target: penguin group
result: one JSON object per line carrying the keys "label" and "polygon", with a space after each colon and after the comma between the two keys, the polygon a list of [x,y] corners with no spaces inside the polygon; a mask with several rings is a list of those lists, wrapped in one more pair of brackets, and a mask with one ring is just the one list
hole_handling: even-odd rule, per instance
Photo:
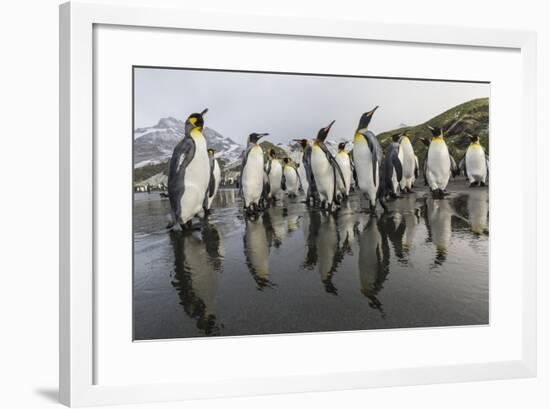
{"label": "penguin group", "polygon": [[[402,194],[411,193],[419,176],[419,162],[407,130],[394,134],[385,150],[369,127],[378,106],[362,114],[355,131],[350,152],[346,150],[347,141],[339,143],[337,153],[333,154],[325,144],[335,120],[320,129],[314,139],[293,139],[293,148],[299,155],[291,159],[288,155],[280,159],[275,149],[271,148],[265,153],[260,141],[269,133],[252,133],[248,136],[246,149],[243,154],[238,188],[246,214],[255,214],[266,209],[278,200],[283,193],[295,198],[301,191],[305,196],[305,204],[330,212],[337,210],[347,201],[351,191],[358,190],[368,203],[369,211],[375,214],[377,203],[387,212],[386,200],[398,198]],[[203,133],[205,111],[191,114],[186,120],[184,138],[175,146],[170,162],[168,178],[168,194],[172,211],[170,227],[178,223],[183,228],[190,227],[193,217],[206,217],[219,186],[221,175],[220,167],[213,150],[209,148]],[[427,148],[423,169],[424,180],[436,200],[447,195],[446,188],[451,178],[463,173],[468,178],[471,187],[486,185],[488,173],[488,158],[477,136],[470,135],[470,143],[458,166],[450,153],[441,128],[428,126],[432,137],[421,139]]]}

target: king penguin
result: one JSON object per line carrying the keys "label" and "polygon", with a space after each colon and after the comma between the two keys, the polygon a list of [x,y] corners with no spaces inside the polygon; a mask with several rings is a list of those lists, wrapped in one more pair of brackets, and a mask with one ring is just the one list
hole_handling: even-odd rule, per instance
{"label": "king penguin", "polygon": [[460,161],[459,168],[463,170],[470,183],[470,187],[479,186],[485,186],[488,172],[488,159],[485,153],[484,147],[480,144],[479,137],[470,135],[470,143],[462,160]]}
{"label": "king penguin", "polygon": [[415,155],[414,150],[408,135],[408,130],[406,130],[400,134],[398,144],[399,142],[399,159],[402,165],[403,172],[403,176],[400,182],[400,187],[402,192],[412,192],[412,186],[414,182],[415,176],[415,170],[416,166]]}
{"label": "king penguin", "polygon": [[337,162],[324,143],[332,126],[335,121],[332,121],[328,126],[320,129],[312,147],[311,158],[311,167],[317,190],[321,203],[321,207],[326,208],[331,212],[336,196],[336,184],[337,178],[341,178],[344,184],[342,172]]}
{"label": "king penguin", "polygon": [[220,182],[221,176],[221,172],[218,161],[215,157],[215,153],[214,149],[210,148],[208,150],[208,154],[210,162],[210,177],[209,186],[205,200],[204,206],[205,214],[209,213],[212,202],[218,190]]}
{"label": "king penguin", "polygon": [[246,151],[243,154],[243,158],[241,172],[241,181],[239,184],[242,196],[244,200],[244,206],[247,211],[250,212],[259,210],[259,204],[264,188],[264,155],[262,147],[258,143],[260,139],[269,134],[265,133],[260,134],[256,133],[249,134]]}
{"label": "king penguin", "polygon": [[349,195],[351,185],[352,173],[352,169],[350,157],[348,153],[345,149],[347,142],[341,142],[338,146],[338,152],[335,159],[339,166],[342,172],[343,180],[337,177],[337,193],[341,199],[347,199]]}
{"label": "king penguin", "polygon": [[300,183],[300,179],[297,171],[295,167],[291,163],[290,158],[286,157],[284,158],[283,175],[281,182],[281,188],[287,193],[289,197],[296,197],[299,187]]}
{"label": "king penguin", "polygon": [[444,140],[444,135],[443,130],[438,127],[434,127],[428,126],[432,134],[432,138],[429,144],[424,167],[426,181],[434,197],[443,197],[445,194],[445,190],[452,174],[454,177],[458,172],[458,168],[453,158],[450,154],[446,143]]}
{"label": "king penguin", "polygon": [[167,227],[172,227],[177,221],[183,228],[186,223],[190,227],[192,218],[203,210],[204,199],[208,189],[210,180],[210,162],[207,151],[207,143],[202,131],[204,124],[203,117],[208,110],[204,109],[201,113],[192,113],[185,122],[185,136],[175,147],[171,158],[168,179],[168,192],[173,218],[173,222]]}
{"label": "king penguin", "polygon": [[384,182],[386,186],[386,194],[393,198],[398,198],[398,191],[403,175],[402,163],[399,157],[399,153],[400,145],[399,147],[400,133],[392,135],[392,142],[387,146],[384,161],[384,175],[385,177]]}
{"label": "king penguin", "polygon": [[[306,195],[306,205],[310,205],[312,201],[314,205],[319,204],[319,197],[311,166],[311,160],[312,146],[310,142],[306,139],[295,139],[294,141],[299,143],[301,147],[302,151],[302,167],[306,175],[307,189],[305,184],[302,185],[304,188]],[[302,184],[304,181],[302,178]]]}
{"label": "king penguin", "polygon": [[370,111],[363,114],[360,119],[354,138],[354,143],[353,154],[358,186],[369,202],[370,211],[374,214],[377,199],[386,211],[387,208],[384,202],[385,190],[384,183],[379,182],[384,180],[384,176],[380,174],[383,169],[383,151],[374,133],[367,129],[374,113],[379,108],[377,106]]}
{"label": "king penguin", "polygon": [[276,201],[278,195],[281,190],[281,182],[283,174],[283,169],[281,164],[279,160],[276,156],[276,152],[274,149],[270,149],[269,155],[270,157],[266,165],[266,173],[268,177],[269,191],[267,198]]}

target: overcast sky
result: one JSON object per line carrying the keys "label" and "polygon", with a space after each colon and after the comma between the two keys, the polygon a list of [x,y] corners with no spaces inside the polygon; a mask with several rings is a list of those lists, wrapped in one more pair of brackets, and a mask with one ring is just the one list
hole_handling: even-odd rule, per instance
{"label": "overcast sky", "polygon": [[352,138],[361,114],[380,104],[369,128],[377,133],[397,128],[402,124],[417,125],[458,104],[477,98],[489,96],[490,88],[488,84],[367,78],[331,77],[253,73],[137,68],[135,72],[135,128],[155,125],[160,118],[170,116],[183,120],[191,113],[209,109],[205,117],[205,125],[243,144],[250,132],[270,132],[268,139],[274,143],[287,142],[294,138],[314,138],[320,128],[326,126],[332,119],[336,121],[328,137],[336,140]]}

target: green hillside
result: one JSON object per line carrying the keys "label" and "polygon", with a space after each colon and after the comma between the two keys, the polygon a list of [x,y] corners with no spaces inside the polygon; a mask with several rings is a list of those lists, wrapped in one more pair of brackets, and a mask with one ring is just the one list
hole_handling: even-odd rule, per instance
{"label": "green hillside", "polygon": [[489,98],[481,98],[464,103],[454,107],[431,119],[424,123],[411,127],[404,127],[381,133],[377,136],[384,149],[391,141],[391,136],[396,133],[409,129],[409,137],[420,160],[424,159],[427,149],[420,139],[431,136],[430,130],[426,127],[428,125],[441,128],[444,132],[446,142],[452,155],[458,160],[462,157],[469,144],[468,134],[479,136],[481,144],[489,154]]}

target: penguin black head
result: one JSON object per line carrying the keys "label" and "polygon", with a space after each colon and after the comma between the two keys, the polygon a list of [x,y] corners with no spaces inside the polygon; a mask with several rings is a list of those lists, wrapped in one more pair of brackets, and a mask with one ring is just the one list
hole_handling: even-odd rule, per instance
{"label": "penguin black head", "polygon": [[442,129],[438,127],[434,127],[428,126],[428,128],[431,132],[433,137],[443,137],[443,133]]}
{"label": "penguin black head", "polygon": [[335,121],[334,119],[329,125],[325,127],[320,129],[317,136],[317,141],[322,142],[324,142],[326,139],[331,128]]}
{"label": "penguin black head", "polygon": [[393,142],[399,142],[401,135],[401,133],[396,133],[392,135],[391,138]]}
{"label": "penguin black head", "polygon": [[300,146],[304,149],[306,148],[308,144],[308,140],[306,139],[294,139],[292,140],[300,144]]}
{"label": "penguin black head", "polygon": [[470,135],[470,140],[472,144],[479,143],[479,137],[477,136]]}
{"label": "penguin black head", "polygon": [[361,117],[358,126],[357,130],[366,130],[371,120],[374,113],[379,107],[380,106],[377,106],[370,111],[364,113]]}
{"label": "penguin black head", "polygon": [[338,149],[339,151],[343,151],[344,150],[347,143],[347,141],[343,142],[342,142],[338,144]]}
{"label": "penguin black head", "polygon": [[268,133],[251,133],[248,138],[248,143],[252,143],[255,144],[263,137],[269,135]]}
{"label": "penguin black head", "polygon": [[285,165],[290,163],[290,158],[286,157],[283,159],[283,161]]}
{"label": "penguin black head", "polygon": [[207,151],[209,156],[212,157],[214,156],[215,152],[215,150],[211,148],[208,148]]}
{"label": "penguin black head", "polygon": [[269,154],[271,158],[275,159],[276,157],[276,151],[272,148],[271,150],[270,148]]}
{"label": "penguin black head", "polygon": [[201,113],[194,113],[189,116],[186,122],[187,125],[187,123],[191,124],[193,128],[197,128],[202,129],[204,125],[204,120],[203,116],[207,113],[208,109],[209,108],[205,108]]}

